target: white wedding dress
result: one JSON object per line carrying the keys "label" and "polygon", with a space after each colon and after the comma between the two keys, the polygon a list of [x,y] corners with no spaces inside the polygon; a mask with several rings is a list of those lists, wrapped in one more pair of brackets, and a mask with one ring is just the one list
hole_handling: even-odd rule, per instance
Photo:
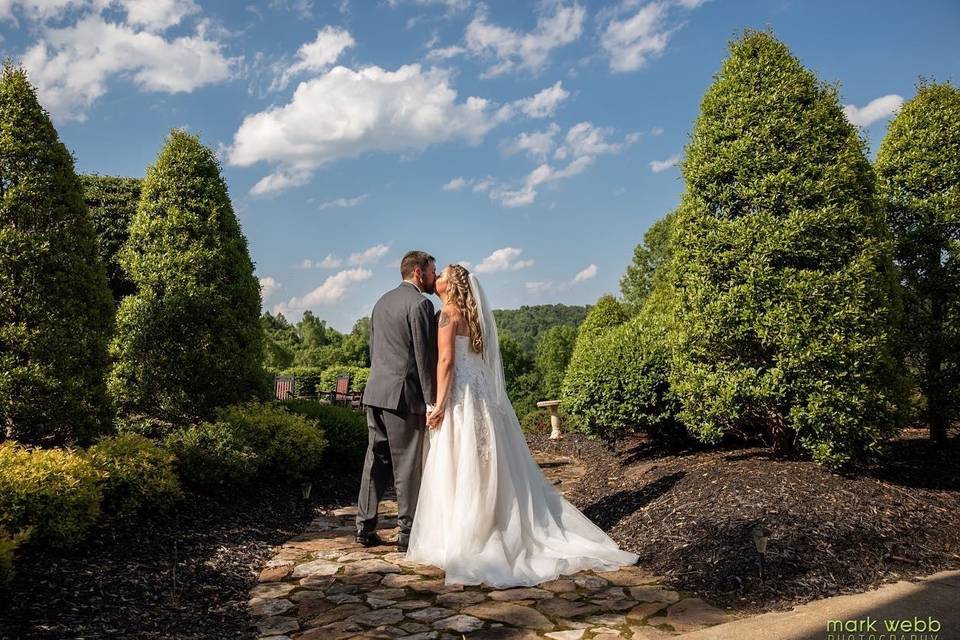
{"label": "white wedding dress", "polygon": [[[453,379],[442,424],[427,434],[423,475],[406,557],[410,561],[444,568],[447,584],[485,584],[498,588],[535,585],[568,574],[590,569],[606,571],[637,563],[638,555],[618,549],[617,544],[561,495],[547,479],[533,459],[511,404],[502,400],[502,368],[497,358],[491,363],[471,349],[469,336],[456,336]],[[487,342],[498,351],[495,329],[484,329]],[[489,307],[484,298],[485,311],[490,322]]]}

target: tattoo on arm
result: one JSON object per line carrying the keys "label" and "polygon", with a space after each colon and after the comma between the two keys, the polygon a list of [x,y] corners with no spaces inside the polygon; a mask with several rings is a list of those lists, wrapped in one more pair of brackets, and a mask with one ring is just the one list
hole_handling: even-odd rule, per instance
{"label": "tattoo on arm", "polygon": [[438,326],[441,328],[447,326],[450,322],[450,318],[445,312],[441,311],[438,323]]}

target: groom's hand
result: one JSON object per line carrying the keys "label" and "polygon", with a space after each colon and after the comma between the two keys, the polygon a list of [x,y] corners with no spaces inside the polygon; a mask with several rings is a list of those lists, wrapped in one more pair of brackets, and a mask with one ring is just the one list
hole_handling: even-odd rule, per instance
{"label": "groom's hand", "polygon": [[428,415],[426,419],[426,425],[431,429],[436,429],[441,425],[443,417],[443,411],[438,408],[433,408]]}

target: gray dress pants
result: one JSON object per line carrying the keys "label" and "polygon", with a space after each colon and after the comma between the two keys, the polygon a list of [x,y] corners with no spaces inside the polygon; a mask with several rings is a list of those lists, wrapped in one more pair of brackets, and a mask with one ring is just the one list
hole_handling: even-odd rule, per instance
{"label": "gray dress pants", "polygon": [[378,505],[387,487],[392,472],[397,498],[400,541],[404,542],[408,540],[416,508],[421,483],[423,444],[426,415],[409,413],[403,397],[396,411],[374,407],[367,407],[368,430],[368,446],[362,474],[356,523],[358,532],[368,533],[376,530]]}

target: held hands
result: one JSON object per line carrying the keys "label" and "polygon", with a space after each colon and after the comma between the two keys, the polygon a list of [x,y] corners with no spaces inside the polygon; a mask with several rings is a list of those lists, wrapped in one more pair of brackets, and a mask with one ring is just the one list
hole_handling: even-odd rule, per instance
{"label": "held hands", "polygon": [[441,406],[427,406],[429,412],[426,419],[426,425],[432,430],[440,427],[444,413],[444,408]]}

